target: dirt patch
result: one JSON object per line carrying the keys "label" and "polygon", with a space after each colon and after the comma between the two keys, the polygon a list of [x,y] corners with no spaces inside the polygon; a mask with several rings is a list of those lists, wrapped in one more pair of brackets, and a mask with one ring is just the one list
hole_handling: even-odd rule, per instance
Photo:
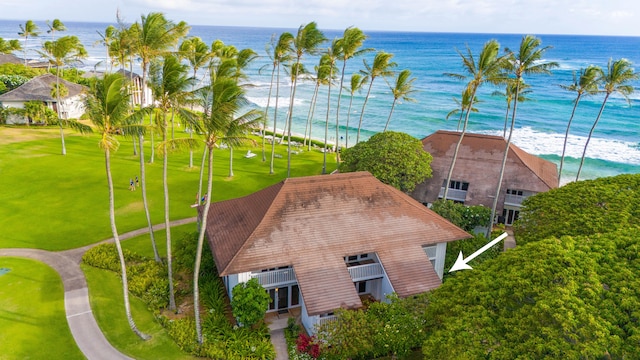
{"label": "dirt patch", "polygon": [[49,139],[59,137],[59,129],[45,128],[36,125],[28,127],[24,126],[16,127],[8,126],[10,127],[4,126],[0,127],[0,145],[20,142],[33,141],[45,139]]}

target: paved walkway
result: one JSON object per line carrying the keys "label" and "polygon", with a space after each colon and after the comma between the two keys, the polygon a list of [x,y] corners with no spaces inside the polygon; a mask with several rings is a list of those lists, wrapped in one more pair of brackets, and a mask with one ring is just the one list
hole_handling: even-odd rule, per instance
{"label": "paved walkway", "polygon": [[268,326],[270,330],[271,341],[274,346],[276,352],[276,356],[275,360],[289,360],[287,345],[284,335],[284,330],[287,326],[289,315],[276,318],[269,321]]}
{"label": "paved walkway", "polygon": [[[106,240],[80,248],[59,252],[54,252],[36,249],[0,249],[0,256],[24,257],[40,261],[50,266],[59,273],[63,281],[65,310],[68,323],[72,334],[79,348],[88,360],[110,360],[131,359],[114,348],[106,339],[100,329],[94,317],[90,307],[87,284],[84,274],[79,266],[83,255],[90,248],[104,242],[114,242],[113,237]],[[121,241],[147,233],[149,228],[144,228],[119,235]],[[196,217],[174,221],[170,223],[171,227],[196,222]],[[154,231],[165,229],[164,224],[153,226]]]}

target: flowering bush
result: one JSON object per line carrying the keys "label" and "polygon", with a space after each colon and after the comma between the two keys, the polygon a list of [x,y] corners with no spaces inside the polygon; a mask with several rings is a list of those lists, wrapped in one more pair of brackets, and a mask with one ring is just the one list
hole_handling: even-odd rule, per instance
{"label": "flowering bush", "polygon": [[310,355],[313,359],[317,359],[320,355],[320,346],[315,335],[314,336],[310,336],[305,333],[300,333],[296,342],[298,352],[303,353]]}

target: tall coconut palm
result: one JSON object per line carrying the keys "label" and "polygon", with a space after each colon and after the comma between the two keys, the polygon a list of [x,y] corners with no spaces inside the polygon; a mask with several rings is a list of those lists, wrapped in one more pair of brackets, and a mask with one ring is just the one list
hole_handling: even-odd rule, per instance
{"label": "tall coconut palm", "polygon": [[602,69],[597,66],[591,65],[584,69],[580,69],[577,76],[575,72],[573,74],[573,81],[571,85],[559,85],[565,90],[577,93],[576,97],[573,101],[574,105],[568,122],[563,144],[563,147],[558,174],[558,180],[560,181],[562,174],[567,143],[571,125],[578,105],[583,96],[588,96],[598,94],[600,82],[603,76]]}
{"label": "tall coconut palm", "polygon": [[[207,151],[207,194],[204,206],[201,213],[201,224],[197,244],[193,283],[194,293],[194,309],[197,339],[199,343],[203,342],[200,317],[199,290],[199,278],[202,252],[212,194],[213,164],[213,151],[221,137],[226,137],[225,142],[236,145],[240,143],[246,138],[245,134],[258,123],[262,120],[260,111],[252,110],[241,114],[241,110],[249,103],[245,97],[245,91],[237,82],[234,77],[235,71],[235,61],[228,59],[210,68],[210,84],[202,92],[208,97],[207,104],[211,107],[204,113],[208,114],[200,124],[200,130],[204,136],[204,141]],[[231,128],[235,128],[234,133],[243,135],[234,137],[229,135]]]}
{"label": "tall coconut palm", "polygon": [[486,83],[499,84],[505,81],[504,75],[502,71],[505,65],[505,56],[499,56],[500,44],[495,40],[490,40],[483,45],[476,63],[476,60],[473,55],[471,49],[467,46],[466,51],[466,55],[458,50],[457,51],[462,60],[463,68],[466,74],[447,73],[448,76],[462,80],[470,79],[463,92],[463,105],[465,96],[468,96],[468,104],[463,111],[465,115],[463,126],[459,139],[456,145],[445,184],[445,188],[443,196],[443,200],[447,199],[449,187],[460,147],[467,129],[468,121],[476,97],[476,93],[479,87]]}
{"label": "tall coconut palm", "polygon": [[139,126],[131,125],[130,118],[129,95],[126,91],[125,78],[121,75],[116,73],[107,75],[92,86],[86,99],[86,112],[89,118],[101,135],[99,143],[99,147],[105,152],[105,165],[108,189],[109,203],[109,217],[112,234],[117,249],[120,265],[125,312],[129,325],[134,333],[144,340],[151,338],[139,330],[135,324],[130,309],[126,266],[115,219],[115,203],[110,159],[111,153],[117,151],[119,143],[116,137],[117,133],[124,131],[125,133],[143,131]]}
{"label": "tall coconut palm", "polygon": [[104,60],[105,64],[105,74],[111,71],[110,63],[112,64],[110,53],[110,49],[112,42],[114,42],[116,38],[118,31],[116,27],[112,25],[108,25],[105,29],[104,33],[97,31],[97,33],[100,38],[96,43],[105,46],[106,55]]}
{"label": "tall coconut palm", "polygon": [[398,65],[396,63],[391,61],[393,54],[382,51],[376,53],[371,66],[364,59],[363,62],[366,70],[361,70],[361,74],[365,77],[364,81],[368,82],[369,86],[363,103],[358,126],[356,140],[356,144],[359,142],[360,134],[365,110],[372,87],[375,79],[379,77],[387,77],[393,75],[393,69]]}
{"label": "tall coconut palm", "polygon": [[348,148],[349,130],[350,117],[353,101],[354,96],[356,92],[360,92],[362,88],[366,82],[366,77],[364,77],[358,73],[353,73],[350,80],[350,85],[349,89],[350,97],[346,123],[345,128],[346,126],[345,135],[345,147]]}
{"label": "tall coconut palm", "polygon": [[[172,243],[170,221],[168,180],[167,178],[169,154],[183,148],[191,148],[197,145],[195,140],[183,138],[177,139],[168,139],[167,133],[169,112],[172,118],[177,111],[182,118],[190,118],[195,116],[182,107],[187,93],[192,87],[193,79],[188,76],[188,65],[180,63],[179,59],[172,55],[166,55],[161,62],[152,62],[150,69],[150,84],[158,107],[162,113],[161,128],[162,135],[161,152],[163,156],[163,173],[164,210],[167,256],[167,263],[169,286],[169,309],[175,312],[176,308],[173,282],[172,261]],[[154,254],[158,255],[154,245]]]}
{"label": "tall coconut palm", "polygon": [[[474,107],[470,107],[470,95],[469,88],[466,86],[462,93],[460,101],[454,97],[453,98],[454,102],[459,106],[452,110],[447,114],[445,119],[448,120],[451,116],[455,115],[459,115],[457,126],[457,131],[460,131],[460,126],[467,110],[476,113],[478,112],[478,109]],[[472,103],[478,103],[479,101],[476,97]]]}
{"label": "tall coconut palm", "polygon": [[[264,125],[266,126],[269,108],[275,75],[276,90],[274,111],[273,138],[271,150],[270,167],[270,174],[274,174],[275,142],[275,138],[277,127],[277,117],[279,97],[280,73],[280,69],[281,65],[289,66],[288,65],[292,58],[291,55],[292,50],[291,45],[293,41],[293,35],[288,32],[283,32],[278,38],[277,43],[274,36],[271,41],[267,46],[266,51],[271,60],[272,69],[271,74],[271,78],[267,103],[263,117]],[[263,127],[262,137],[263,151],[263,161],[266,161],[264,148],[265,144],[265,132]]]}
{"label": "tall coconut palm", "polygon": [[47,33],[52,35],[51,36],[51,41],[55,40],[55,31],[59,32],[66,31],[67,29],[65,25],[59,19],[55,19],[51,22],[47,21],[46,23],[48,28]]}
{"label": "tall coconut palm", "polygon": [[69,119],[63,119],[61,115],[60,68],[72,61],[76,61],[87,56],[87,52],[77,36],[66,36],[54,41],[48,41],[43,44],[43,50],[39,53],[47,59],[50,64],[56,66],[56,106],[62,146],[62,155],[66,155],[66,148],[64,136],[63,125],[67,125],[81,132],[88,131],[85,125]]}
{"label": "tall coconut palm", "polygon": [[19,41],[20,40],[15,39],[9,40],[5,40],[2,38],[0,38],[0,54],[10,54],[14,52],[22,49],[22,47]]}
{"label": "tall coconut palm", "polygon": [[[508,79],[505,88],[505,92],[498,91],[494,91],[491,95],[497,96],[501,96],[505,98],[506,104],[506,109],[503,130],[503,137],[506,138],[507,129],[508,125],[508,120],[511,109],[511,105],[513,101],[517,83],[516,85],[515,79]],[[519,103],[530,100],[526,95],[530,94],[532,91],[528,89],[531,86],[521,81],[519,85],[519,96],[518,101]]]}
{"label": "tall coconut palm", "polygon": [[[341,76],[339,86],[338,98],[336,108],[336,143],[338,142],[339,136],[339,127],[340,107],[346,67],[347,61],[353,58],[367,53],[373,51],[371,48],[361,49],[367,37],[362,30],[356,27],[348,27],[344,32],[342,38],[339,39],[339,46],[341,50],[341,57],[343,62],[341,72]],[[345,147],[347,143],[345,137]]]}
{"label": "tall coconut palm", "polygon": [[18,33],[19,36],[24,37],[25,41],[24,42],[24,65],[27,66],[27,52],[28,48],[27,43],[29,37],[38,37],[40,33],[39,28],[32,20],[27,20],[24,25],[20,24],[19,26],[20,30]]}
{"label": "tall coconut palm", "polygon": [[390,88],[393,94],[394,98],[390,112],[386,123],[383,132],[387,130],[393,111],[398,100],[399,99],[410,102],[414,102],[417,101],[409,96],[409,95],[417,91],[417,90],[413,88],[413,83],[417,78],[411,78],[411,73],[409,69],[402,70],[397,76],[396,80],[393,86],[390,85]]}
{"label": "tall coconut palm", "polygon": [[629,97],[634,91],[634,87],[629,83],[639,78],[639,76],[632,67],[632,63],[628,59],[622,58],[615,61],[611,59],[608,62],[606,70],[599,80],[602,84],[605,95],[598,114],[591,128],[585,144],[577,174],[576,181],[579,180],[582,168],[584,164],[587,149],[591,138],[599,120],[604,110],[606,104],[611,94],[616,93],[621,95],[629,102]]}
{"label": "tall coconut palm", "polygon": [[[338,70],[336,66],[336,61],[341,54],[341,50],[337,40],[333,40],[332,44],[322,56],[321,65],[327,67],[329,71],[327,81],[328,88],[327,95],[327,106],[325,124],[324,145],[322,174],[326,174],[327,170],[326,167],[328,147],[328,131],[331,97],[331,90],[334,76]],[[337,156],[339,157],[338,150],[339,142],[336,136],[335,143],[335,148]]]}
{"label": "tall coconut palm", "polygon": [[292,69],[292,73],[293,81],[291,85],[290,97],[287,124],[288,132],[288,150],[287,177],[290,177],[291,143],[291,130],[293,111],[293,106],[295,99],[296,86],[299,74],[299,70],[303,68],[301,61],[304,55],[318,55],[322,50],[319,46],[327,40],[322,31],[318,29],[316,22],[312,22],[300,26],[291,44],[295,60]]}
{"label": "tall coconut palm", "polygon": [[517,107],[519,102],[521,86],[524,82],[523,75],[539,75],[537,74],[551,75],[551,69],[560,66],[555,62],[544,62],[544,56],[545,52],[552,47],[549,46],[541,47],[541,40],[535,36],[529,35],[525,35],[522,39],[518,50],[514,52],[507,48],[508,59],[506,63],[506,70],[515,76],[515,91],[513,97],[513,103],[514,103],[510,127],[502,162],[501,169],[496,189],[496,195],[493,202],[490,223],[487,230],[487,238],[489,238],[495,216],[505,170],[516,118],[517,114]]}
{"label": "tall coconut palm", "polygon": [[[312,127],[315,110],[316,108],[319,89],[321,85],[328,85],[329,80],[329,73],[331,70],[329,67],[324,65],[326,57],[321,57],[318,65],[314,66],[315,74],[315,83],[314,90],[310,104],[307,120],[307,125],[305,128],[305,134],[304,139],[303,146],[308,146],[308,151],[312,150],[311,149],[312,139]],[[307,141],[307,135],[308,137],[308,144]]]}

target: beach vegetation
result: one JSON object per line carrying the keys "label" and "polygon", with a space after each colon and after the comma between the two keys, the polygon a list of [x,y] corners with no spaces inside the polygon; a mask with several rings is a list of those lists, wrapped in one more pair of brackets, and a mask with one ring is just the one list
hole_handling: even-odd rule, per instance
{"label": "beach vegetation", "polygon": [[35,22],[31,20],[27,20],[24,25],[19,23],[19,30],[18,34],[20,37],[24,37],[24,44],[23,48],[24,64],[26,67],[27,63],[27,47],[28,49],[27,43],[29,37],[38,37],[41,33],[39,28]]}
{"label": "beach vegetation", "polygon": [[395,81],[392,85],[388,84],[393,95],[394,100],[393,100],[390,112],[384,127],[383,131],[387,131],[392,115],[398,100],[402,100],[408,102],[415,102],[416,100],[409,96],[413,93],[417,91],[413,86],[414,81],[415,82],[416,78],[411,78],[411,71],[407,69],[404,69],[397,74]]}
{"label": "beach vegetation", "polygon": [[367,140],[343,151],[343,159],[339,168],[341,172],[368,171],[379,180],[404,192],[411,192],[417,184],[421,183],[431,176],[431,166],[432,156],[424,150],[421,141],[407,134],[393,131],[389,131],[376,134]]}
{"label": "beach vegetation", "polygon": [[366,106],[371,93],[374,80],[379,77],[386,78],[394,74],[394,68],[398,66],[395,62],[391,61],[394,55],[390,53],[382,51],[378,51],[374,57],[371,65],[369,65],[365,59],[363,62],[365,69],[360,71],[364,78],[363,81],[369,84],[360,115],[356,138],[356,144],[359,143],[361,130]]}
{"label": "beach vegetation", "polygon": [[547,50],[551,48],[550,46],[541,47],[542,41],[537,37],[530,35],[524,35],[517,51],[513,51],[507,48],[504,50],[508,55],[504,64],[504,70],[509,78],[507,85],[510,81],[515,83],[515,89],[513,92],[513,110],[511,116],[511,122],[502,161],[501,168],[497,182],[496,192],[491,210],[491,215],[488,226],[487,235],[489,239],[498,204],[502,188],[502,182],[505,171],[517,114],[517,108],[521,98],[521,89],[525,89],[523,78],[526,75],[551,75],[551,70],[559,66],[557,62],[549,61],[545,61],[544,56]]}
{"label": "beach vegetation", "polygon": [[22,46],[20,42],[16,39],[6,40],[0,37],[0,54],[10,54],[14,52],[22,49]]}
{"label": "beach vegetation", "polygon": [[579,181],[582,169],[585,159],[588,146],[592,136],[605,108],[607,101],[611,95],[615,93],[621,95],[630,105],[630,100],[629,96],[635,91],[634,87],[631,82],[638,79],[640,75],[634,70],[630,61],[624,58],[616,60],[610,59],[604,72],[602,72],[599,81],[602,85],[605,96],[597,116],[590,130],[584,147],[576,177],[576,181]]}
{"label": "beach vegetation", "polygon": [[59,19],[55,19],[52,21],[47,20],[46,23],[48,29],[46,32],[51,35],[51,41],[55,40],[55,33],[58,32],[66,31],[67,29],[63,22]]}
{"label": "beach vegetation", "polygon": [[506,57],[499,55],[500,46],[498,42],[492,39],[485,43],[478,56],[477,62],[470,48],[467,45],[466,54],[457,49],[457,51],[462,61],[464,74],[450,73],[444,74],[450,77],[460,80],[469,80],[462,93],[461,108],[461,112],[464,113],[464,120],[460,137],[456,145],[447,177],[443,199],[447,200],[449,188],[453,174],[460,147],[467,129],[470,113],[473,112],[473,106],[476,99],[477,90],[486,83],[496,85],[504,83],[505,79],[503,71],[505,65]]}
{"label": "beach vegetation", "polygon": [[599,93],[600,89],[599,89],[602,73],[602,69],[597,66],[591,65],[586,68],[579,70],[577,75],[574,70],[573,77],[573,82],[569,85],[561,85],[562,89],[576,93],[576,97],[573,101],[573,106],[570,117],[568,121],[563,144],[563,148],[560,160],[558,175],[558,179],[561,179],[564,163],[568,139],[571,126],[578,105],[583,96],[591,96]]}

